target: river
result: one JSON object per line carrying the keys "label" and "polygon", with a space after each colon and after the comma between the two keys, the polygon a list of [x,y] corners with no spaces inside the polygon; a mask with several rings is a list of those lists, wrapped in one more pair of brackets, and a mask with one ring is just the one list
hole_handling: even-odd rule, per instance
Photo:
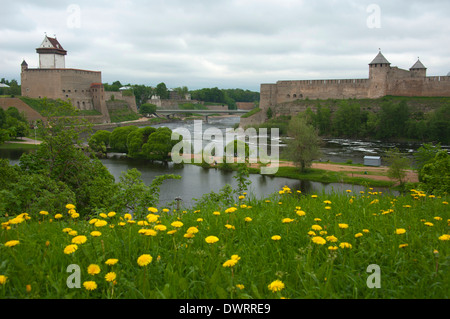
{"label": "river", "polygon": [[[185,165],[179,168],[171,163],[166,165],[140,160],[130,159],[118,154],[110,154],[109,158],[100,159],[117,181],[122,172],[135,167],[142,173],[142,179],[146,184],[150,184],[154,177],[163,174],[177,174],[183,178],[176,180],[167,180],[161,185],[160,200],[162,205],[171,202],[177,197],[181,197],[183,207],[191,207],[195,204],[195,200],[212,191],[219,192],[221,188],[227,184],[236,187],[235,172],[227,172],[216,169],[205,169],[195,165]],[[350,159],[354,163],[363,163],[364,155],[383,155],[385,149],[395,146],[412,155],[420,145],[416,143],[384,143],[377,141],[366,141],[343,139],[327,139],[322,147],[323,156],[320,161],[345,162]],[[265,197],[276,192],[286,185],[295,191],[299,190],[303,193],[309,194],[318,193],[343,192],[347,189],[351,189],[355,193],[365,189],[361,186],[338,183],[323,184],[318,182],[302,181],[287,178],[263,176],[258,174],[250,174],[251,183],[248,193],[252,196],[259,198]],[[228,129],[232,129],[235,124],[239,122],[239,117],[210,118],[208,123],[202,123],[202,132],[210,128],[218,128],[225,136]],[[152,125],[156,127],[166,126],[175,131],[185,128],[193,133],[194,127],[194,121],[189,122],[176,122]],[[9,159],[11,164],[17,164],[24,150],[0,150],[0,157]],[[284,147],[279,139],[274,139],[270,142]],[[386,192],[390,190],[382,188],[375,188],[375,190]],[[203,140],[203,145],[213,140]]]}

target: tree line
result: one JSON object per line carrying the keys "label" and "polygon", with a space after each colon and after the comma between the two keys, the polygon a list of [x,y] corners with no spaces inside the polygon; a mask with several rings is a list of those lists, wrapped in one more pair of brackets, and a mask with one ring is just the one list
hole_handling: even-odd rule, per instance
{"label": "tree line", "polygon": [[[212,88],[204,88],[196,90],[190,90],[185,86],[173,88],[173,91],[182,99],[190,93],[191,99],[211,103],[220,103],[228,105],[230,109],[236,109],[236,102],[254,102],[258,104],[260,93],[248,90],[244,90],[239,88],[233,89],[220,89],[216,87]],[[170,95],[170,91],[164,82],[159,83],[156,87],[132,84],[122,85],[121,81],[116,81],[111,84],[103,83],[105,91],[118,91],[123,87],[130,87],[130,91],[134,94],[138,108],[153,96],[157,96],[163,99],[169,99]]]}
{"label": "tree line", "polygon": [[432,141],[446,143],[450,143],[450,103],[444,103],[432,112],[426,113],[419,111],[411,111],[406,101],[402,100],[398,103],[389,100],[382,102],[378,112],[373,112],[365,109],[359,104],[357,100],[340,100],[336,110],[333,112],[329,106],[318,104],[315,112],[309,108],[305,111],[309,121],[318,131],[321,136],[332,136],[358,138],[373,138],[381,140],[400,139],[398,138],[414,139],[422,141]]}

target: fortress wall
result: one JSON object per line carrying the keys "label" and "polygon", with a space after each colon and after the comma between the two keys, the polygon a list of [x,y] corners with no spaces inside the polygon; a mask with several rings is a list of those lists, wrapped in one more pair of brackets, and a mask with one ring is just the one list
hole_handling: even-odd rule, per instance
{"label": "fortress wall", "polygon": [[260,102],[259,106],[262,110],[266,110],[270,107],[276,106],[277,102],[277,84],[261,84],[260,89]]}
{"label": "fortress wall", "polygon": [[450,76],[437,76],[433,77],[420,78],[416,77],[401,79],[390,80],[388,83],[387,95],[404,96],[450,96]]}
{"label": "fortress wall", "polygon": [[291,81],[283,81],[277,82],[277,104],[292,101],[298,99],[324,99],[333,98],[337,99],[348,98],[367,98],[368,96],[369,81],[366,79],[339,79],[335,80],[313,80]]}
{"label": "fortress wall", "polygon": [[101,83],[101,72],[72,69],[28,69],[23,71],[21,77],[22,91],[22,95],[34,98],[41,98],[46,97],[52,99],[70,100],[75,107],[82,110],[88,110],[93,109],[92,97],[90,91],[90,83]]}

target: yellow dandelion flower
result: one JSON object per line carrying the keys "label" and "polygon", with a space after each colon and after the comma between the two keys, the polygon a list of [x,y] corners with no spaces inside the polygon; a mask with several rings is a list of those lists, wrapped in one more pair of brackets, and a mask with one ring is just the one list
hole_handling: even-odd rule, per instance
{"label": "yellow dandelion flower", "polygon": [[157,231],[156,231],[152,229],[144,229],[146,230],[142,233],[146,236],[155,236],[157,235]]}
{"label": "yellow dandelion flower", "polygon": [[60,219],[64,216],[61,214],[57,214],[53,217],[56,219]]}
{"label": "yellow dandelion flower", "polygon": [[352,247],[352,245],[350,243],[346,242],[341,242],[343,243],[340,243],[339,247],[343,249],[351,249]]}
{"label": "yellow dandelion flower", "polygon": [[232,213],[236,211],[238,209],[235,207],[231,207],[227,209],[223,212],[228,213]]}
{"label": "yellow dandelion flower", "polygon": [[338,241],[338,237],[337,239],[334,235],[329,235],[331,236],[327,236],[326,239],[327,241],[332,242],[336,242]]}
{"label": "yellow dandelion flower", "polygon": [[97,285],[95,281],[87,281],[83,283],[83,285],[87,291],[88,290],[91,291],[97,289]]}
{"label": "yellow dandelion flower", "polygon": [[154,223],[158,221],[159,215],[158,215],[151,213],[146,216],[146,217],[149,223]]}
{"label": "yellow dandelion flower", "polygon": [[116,273],[114,272],[110,272],[105,275],[105,280],[109,282],[113,282],[116,278]]}
{"label": "yellow dandelion flower", "polygon": [[67,233],[71,236],[77,236],[78,234],[79,233],[75,230],[72,230]]}
{"label": "yellow dandelion flower", "polygon": [[194,227],[189,227],[187,231],[185,232],[190,233],[194,234],[197,233],[198,233],[198,228],[193,226]]}
{"label": "yellow dandelion flower", "polygon": [[283,220],[282,218],[282,223],[290,223],[294,221],[294,219],[288,218],[284,218]]}
{"label": "yellow dandelion flower", "polygon": [[319,236],[315,236],[310,239],[316,244],[320,245],[324,245],[326,242],[327,241],[323,238]]}
{"label": "yellow dandelion flower", "polygon": [[276,280],[274,281],[268,285],[268,289],[272,291],[272,292],[276,292],[280,291],[285,288],[285,284],[281,281],[280,280]]}
{"label": "yellow dandelion flower", "polygon": [[401,244],[400,243],[399,248],[404,248],[408,246],[408,244]]}
{"label": "yellow dandelion flower", "polygon": [[167,234],[170,235],[174,234],[178,231],[176,229],[174,230],[168,231]]}
{"label": "yellow dandelion flower", "polygon": [[129,220],[133,219],[132,218],[132,215],[128,213],[124,214],[124,219]]}
{"label": "yellow dandelion flower", "polygon": [[253,219],[249,217],[245,217],[244,221],[245,220],[247,222],[251,222],[252,220]]}
{"label": "yellow dandelion flower", "polygon": [[205,241],[210,244],[215,243],[220,240],[219,239],[219,238],[215,236],[209,236],[205,238]]}
{"label": "yellow dandelion flower", "polygon": [[171,223],[171,226],[178,228],[182,227],[183,225],[184,224],[180,221],[175,221]]}
{"label": "yellow dandelion flower", "polygon": [[438,239],[442,241],[449,241],[450,239],[450,235],[446,234],[445,234],[441,236],[440,235]]}
{"label": "yellow dandelion flower", "polygon": [[79,247],[75,244],[71,244],[71,245],[66,246],[64,250],[64,254],[71,254],[75,252],[78,248]]}
{"label": "yellow dandelion flower", "polygon": [[195,236],[195,234],[193,233],[185,233],[183,237],[188,238],[194,238]]}
{"label": "yellow dandelion flower", "polygon": [[153,258],[152,257],[150,254],[144,254],[139,257],[138,256],[137,262],[140,267],[146,266],[151,263]]}
{"label": "yellow dandelion flower", "polygon": [[348,228],[348,224],[342,223],[340,223],[338,224],[339,228],[344,229]]}
{"label": "yellow dandelion flower", "polygon": [[89,234],[93,237],[98,237],[102,235],[102,233],[98,231],[93,231]]}
{"label": "yellow dandelion flower", "polygon": [[235,229],[235,226],[228,224],[227,224],[224,226],[228,229]]}
{"label": "yellow dandelion flower", "polygon": [[87,269],[88,274],[92,275],[96,275],[96,274],[100,273],[101,270],[99,266],[95,264],[90,264]]}
{"label": "yellow dandelion flower", "polygon": [[199,218],[195,221],[199,222],[203,222],[203,218]]}
{"label": "yellow dandelion flower", "polygon": [[83,235],[79,235],[81,236],[77,236],[71,239],[73,240],[71,242],[74,244],[82,244],[86,242],[87,241],[87,237]]}
{"label": "yellow dandelion flower", "polygon": [[439,221],[443,219],[442,218],[438,216],[436,216],[434,217],[432,218]]}
{"label": "yellow dandelion flower", "polygon": [[105,261],[106,266],[107,265],[111,266],[115,265],[118,261],[118,259],[111,258]]}
{"label": "yellow dandelion flower", "polygon": [[238,261],[233,259],[229,259],[231,260],[226,260],[228,261],[224,262],[222,266],[225,267],[232,267],[236,265]]}
{"label": "yellow dandelion flower", "polygon": [[311,229],[315,231],[319,231],[323,229],[322,228],[320,225],[313,225],[312,224]]}
{"label": "yellow dandelion flower", "polygon": [[110,212],[106,215],[109,217],[110,217],[110,218],[115,216],[116,214],[116,212],[112,212],[114,211]]}
{"label": "yellow dandelion flower", "polygon": [[332,250],[336,250],[339,248],[336,246],[330,246],[329,245],[328,250],[334,251]]}
{"label": "yellow dandelion flower", "polygon": [[96,227],[102,227],[107,225],[108,224],[107,221],[103,220],[99,220],[95,222],[94,225]]}
{"label": "yellow dandelion flower", "polygon": [[48,215],[49,214],[48,211],[40,211],[39,214],[42,215]]}
{"label": "yellow dandelion flower", "polygon": [[311,198],[317,198],[319,196],[317,195],[311,195]]}
{"label": "yellow dandelion flower", "polygon": [[70,228],[65,228],[61,231],[68,233],[73,230]]}
{"label": "yellow dandelion flower", "polygon": [[361,233],[357,233],[357,235],[356,233],[354,237],[357,238],[361,237],[364,235]]}
{"label": "yellow dandelion flower", "polygon": [[430,222],[426,222],[423,224],[430,227],[434,226],[434,224]]}
{"label": "yellow dandelion flower", "polygon": [[366,229],[361,230],[365,233],[369,233],[370,231],[367,229]]}
{"label": "yellow dandelion flower", "polygon": [[148,210],[149,211],[152,213],[157,213],[158,211],[158,209],[153,207],[149,207]]}
{"label": "yellow dandelion flower", "polygon": [[272,240],[277,241],[281,239],[281,236],[277,235],[275,235],[271,237]]}
{"label": "yellow dandelion flower", "polygon": [[4,275],[0,275],[0,285],[2,285],[6,284],[6,283],[8,279],[8,277]]}
{"label": "yellow dandelion flower", "polygon": [[395,230],[395,233],[400,235],[401,234],[407,233],[406,232],[406,230],[402,228],[399,228]]}
{"label": "yellow dandelion flower", "polygon": [[75,206],[72,204],[68,204],[64,207],[66,207],[66,209],[70,210],[71,209],[75,209]]}
{"label": "yellow dandelion flower", "polygon": [[166,231],[167,229],[168,228],[164,225],[160,224],[156,225],[153,227],[153,228],[158,231]]}
{"label": "yellow dandelion flower", "polygon": [[331,206],[325,206],[326,211],[327,210],[331,210],[332,209]]}
{"label": "yellow dandelion flower", "polygon": [[246,287],[242,284],[237,284],[236,287],[241,290],[242,290]]}
{"label": "yellow dandelion flower", "polygon": [[20,241],[18,240],[11,240],[9,241],[4,244],[6,248],[7,247],[13,247],[20,244]]}
{"label": "yellow dandelion flower", "polygon": [[296,213],[298,216],[304,216],[307,214],[305,212],[301,210],[297,210]]}
{"label": "yellow dandelion flower", "polygon": [[317,234],[313,231],[309,231],[307,234],[310,236],[314,236]]}

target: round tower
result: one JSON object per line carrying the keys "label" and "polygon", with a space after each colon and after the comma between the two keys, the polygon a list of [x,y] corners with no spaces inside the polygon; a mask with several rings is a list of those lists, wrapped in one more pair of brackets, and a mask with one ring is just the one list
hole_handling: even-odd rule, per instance
{"label": "round tower", "polygon": [[370,80],[369,98],[376,98],[380,97],[385,96],[387,91],[388,75],[390,68],[390,63],[383,55],[380,50],[379,52],[369,65],[369,82]]}

